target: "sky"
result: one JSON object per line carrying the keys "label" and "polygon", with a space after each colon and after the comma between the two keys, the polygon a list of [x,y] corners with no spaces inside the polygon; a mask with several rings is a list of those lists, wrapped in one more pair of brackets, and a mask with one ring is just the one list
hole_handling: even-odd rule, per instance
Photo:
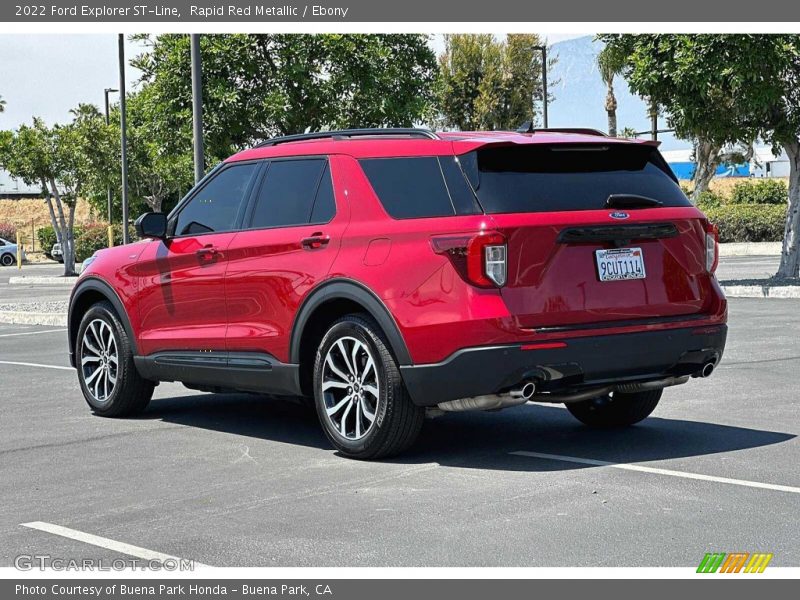
{"label": "sky", "polygon": [[[0,39],[0,96],[6,100],[6,111],[0,114],[0,129],[13,129],[24,123],[30,122],[33,116],[41,116],[48,123],[64,122],[70,119],[69,111],[80,103],[91,103],[103,108],[105,88],[118,88],[118,38],[115,34],[92,35],[15,35],[1,34]],[[142,46],[126,40],[126,59],[141,53]],[[129,65],[126,70],[127,85],[131,88],[141,74]],[[565,34],[547,34],[548,42],[553,43],[580,36]],[[442,35],[435,35],[431,44],[437,54],[443,50]],[[111,97],[112,103],[117,98],[114,93]]]}

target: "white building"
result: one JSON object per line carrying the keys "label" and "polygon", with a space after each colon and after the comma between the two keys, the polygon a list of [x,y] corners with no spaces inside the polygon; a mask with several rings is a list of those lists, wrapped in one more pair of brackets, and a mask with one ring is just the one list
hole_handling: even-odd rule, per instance
{"label": "white building", "polygon": [[22,180],[11,177],[7,171],[0,169],[0,198],[10,198],[39,197],[41,194],[41,188],[34,186],[27,186]]}

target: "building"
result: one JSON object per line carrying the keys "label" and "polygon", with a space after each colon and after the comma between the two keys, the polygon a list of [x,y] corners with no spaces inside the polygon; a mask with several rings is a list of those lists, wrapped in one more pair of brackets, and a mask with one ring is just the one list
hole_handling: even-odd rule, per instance
{"label": "building", "polygon": [[39,187],[26,185],[22,180],[11,177],[7,171],[0,169],[0,199],[15,199],[37,197],[41,197],[41,188]]}
{"label": "building", "polygon": [[[763,146],[754,148],[754,156],[749,162],[736,165],[719,165],[715,176],[721,178],[728,177],[780,178],[789,176],[789,164],[787,156],[782,151],[778,157],[773,155],[771,147]],[[678,178],[682,180],[691,180],[697,164],[692,160],[693,149],[689,149],[666,151],[662,153],[665,159]]]}

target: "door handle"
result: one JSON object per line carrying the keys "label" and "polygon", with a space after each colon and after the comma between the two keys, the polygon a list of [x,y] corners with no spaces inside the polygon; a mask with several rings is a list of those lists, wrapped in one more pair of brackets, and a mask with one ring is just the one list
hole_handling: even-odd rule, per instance
{"label": "door handle", "polygon": [[330,236],[325,235],[321,232],[316,232],[308,237],[302,239],[301,242],[302,247],[307,250],[312,250],[324,247],[330,242]]}
{"label": "door handle", "polygon": [[195,252],[198,259],[201,264],[209,264],[216,261],[221,255],[221,254],[215,247],[211,246],[207,246]]}

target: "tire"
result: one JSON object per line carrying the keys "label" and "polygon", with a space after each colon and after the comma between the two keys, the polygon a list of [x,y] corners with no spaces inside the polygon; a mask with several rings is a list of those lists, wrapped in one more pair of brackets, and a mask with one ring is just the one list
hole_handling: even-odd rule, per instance
{"label": "tire", "polygon": [[12,266],[16,260],[14,256],[9,253],[5,253],[7,254],[3,254],[0,258],[0,264],[2,264],[2,266]]}
{"label": "tire", "polygon": [[327,437],[339,452],[348,457],[359,459],[377,459],[399,454],[411,446],[419,435],[424,419],[424,409],[413,404],[403,384],[399,370],[384,334],[375,321],[367,315],[354,314],[345,316],[334,322],[325,335],[316,354],[313,382],[315,404],[320,422]]}
{"label": "tire", "polygon": [[106,417],[124,417],[136,414],[144,410],[152,398],[155,383],[142,378],[135,367],[130,341],[118,317],[110,303],[103,301],[91,306],[81,320],[76,340],[76,361],[80,386],[86,401],[95,414]]}
{"label": "tire", "polygon": [[566,403],[566,407],[573,416],[586,425],[598,428],[612,428],[630,426],[643,420],[651,414],[659,403],[663,390],[659,389],[632,393],[624,393],[616,392],[586,401],[571,403]]}

